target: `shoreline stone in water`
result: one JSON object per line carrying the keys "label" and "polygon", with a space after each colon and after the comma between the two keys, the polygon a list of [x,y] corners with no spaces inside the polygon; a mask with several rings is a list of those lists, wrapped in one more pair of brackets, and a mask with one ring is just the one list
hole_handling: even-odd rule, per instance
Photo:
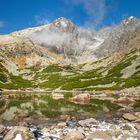
{"label": "shoreline stone in water", "polygon": [[138,119],[138,117],[137,117],[131,113],[127,113],[123,115],[123,118],[130,121],[134,121]]}
{"label": "shoreline stone in water", "polygon": [[81,126],[87,126],[91,124],[96,124],[97,122],[98,121],[93,118],[89,118],[91,119],[81,120],[78,122]]}
{"label": "shoreline stone in water", "polygon": [[83,94],[79,94],[73,97],[72,100],[76,102],[80,102],[89,101],[91,98],[90,94],[86,93],[81,93]]}

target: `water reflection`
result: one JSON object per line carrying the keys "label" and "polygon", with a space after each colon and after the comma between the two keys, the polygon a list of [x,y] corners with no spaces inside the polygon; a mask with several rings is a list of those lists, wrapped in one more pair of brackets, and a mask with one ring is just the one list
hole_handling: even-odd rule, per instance
{"label": "water reflection", "polygon": [[103,100],[93,99],[88,102],[85,104],[75,103],[70,100],[66,95],[64,97],[66,98],[62,99],[56,100],[52,98],[49,94],[45,93],[19,93],[13,94],[5,94],[1,95],[0,102],[0,119],[3,120],[9,121],[14,120],[21,120],[24,118],[31,118],[35,119],[44,118],[53,118],[57,117],[61,115],[78,115],[86,113],[92,114],[96,112],[103,111],[111,111],[116,110],[120,108],[121,107],[116,104],[111,102],[112,101],[107,100]]}

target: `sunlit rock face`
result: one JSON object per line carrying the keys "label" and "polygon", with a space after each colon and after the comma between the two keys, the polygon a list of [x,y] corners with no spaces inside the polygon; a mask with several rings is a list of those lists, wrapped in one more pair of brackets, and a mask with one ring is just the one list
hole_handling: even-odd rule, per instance
{"label": "sunlit rock face", "polygon": [[80,56],[84,55],[82,54],[96,49],[103,41],[103,39],[96,35],[97,34],[93,32],[88,30],[82,29],[79,28],[70,21],[64,18],[60,18],[56,20],[49,25],[48,28],[43,29],[32,34],[30,37],[33,42],[37,43],[53,52],[57,54],[61,54],[65,56],[65,58]]}
{"label": "sunlit rock face", "polygon": [[107,27],[97,32],[90,30],[80,28],[74,24],[69,20],[62,17],[46,25],[41,26],[32,28],[24,29],[26,30],[17,31],[5,36],[0,36],[0,49],[3,54],[5,54],[5,58],[15,63],[19,66],[24,67],[29,67],[37,65],[43,66],[51,64],[62,64],[67,65],[72,64],[77,65],[79,64],[90,63],[94,61],[97,61],[102,58],[109,57],[117,53],[125,54],[130,50],[139,47],[139,41],[138,39],[140,35],[140,20],[132,16],[121,22],[119,25],[111,27]]}

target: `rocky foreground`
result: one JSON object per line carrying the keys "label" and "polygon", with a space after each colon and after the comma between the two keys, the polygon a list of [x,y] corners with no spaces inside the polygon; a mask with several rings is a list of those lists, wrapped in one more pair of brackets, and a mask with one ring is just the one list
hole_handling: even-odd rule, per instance
{"label": "rocky foreground", "polygon": [[76,120],[76,118],[72,117],[68,117],[66,121],[60,122],[56,124],[50,125],[52,126],[46,125],[40,125],[36,127],[32,125],[29,123],[23,123],[17,126],[7,127],[9,126],[6,127],[2,125],[0,127],[0,138],[4,140],[140,140],[140,112],[132,112],[130,113],[126,113],[122,115],[122,117],[104,121],[105,120],[97,120],[93,118],[91,118],[83,120]]}

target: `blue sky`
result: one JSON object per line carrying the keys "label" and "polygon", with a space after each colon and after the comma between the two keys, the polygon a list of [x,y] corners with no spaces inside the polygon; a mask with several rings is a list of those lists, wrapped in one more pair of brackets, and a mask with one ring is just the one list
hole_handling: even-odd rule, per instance
{"label": "blue sky", "polygon": [[0,0],[0,34],[4,34],[12,32],[18,30],[30,27],[42,25],[52,21],[60,17],[66,17],[79,26],[87,28],[98,29],[102,27],[116,24],[127,17],[132,15],[136,17],[140,18],[140,0]]}

